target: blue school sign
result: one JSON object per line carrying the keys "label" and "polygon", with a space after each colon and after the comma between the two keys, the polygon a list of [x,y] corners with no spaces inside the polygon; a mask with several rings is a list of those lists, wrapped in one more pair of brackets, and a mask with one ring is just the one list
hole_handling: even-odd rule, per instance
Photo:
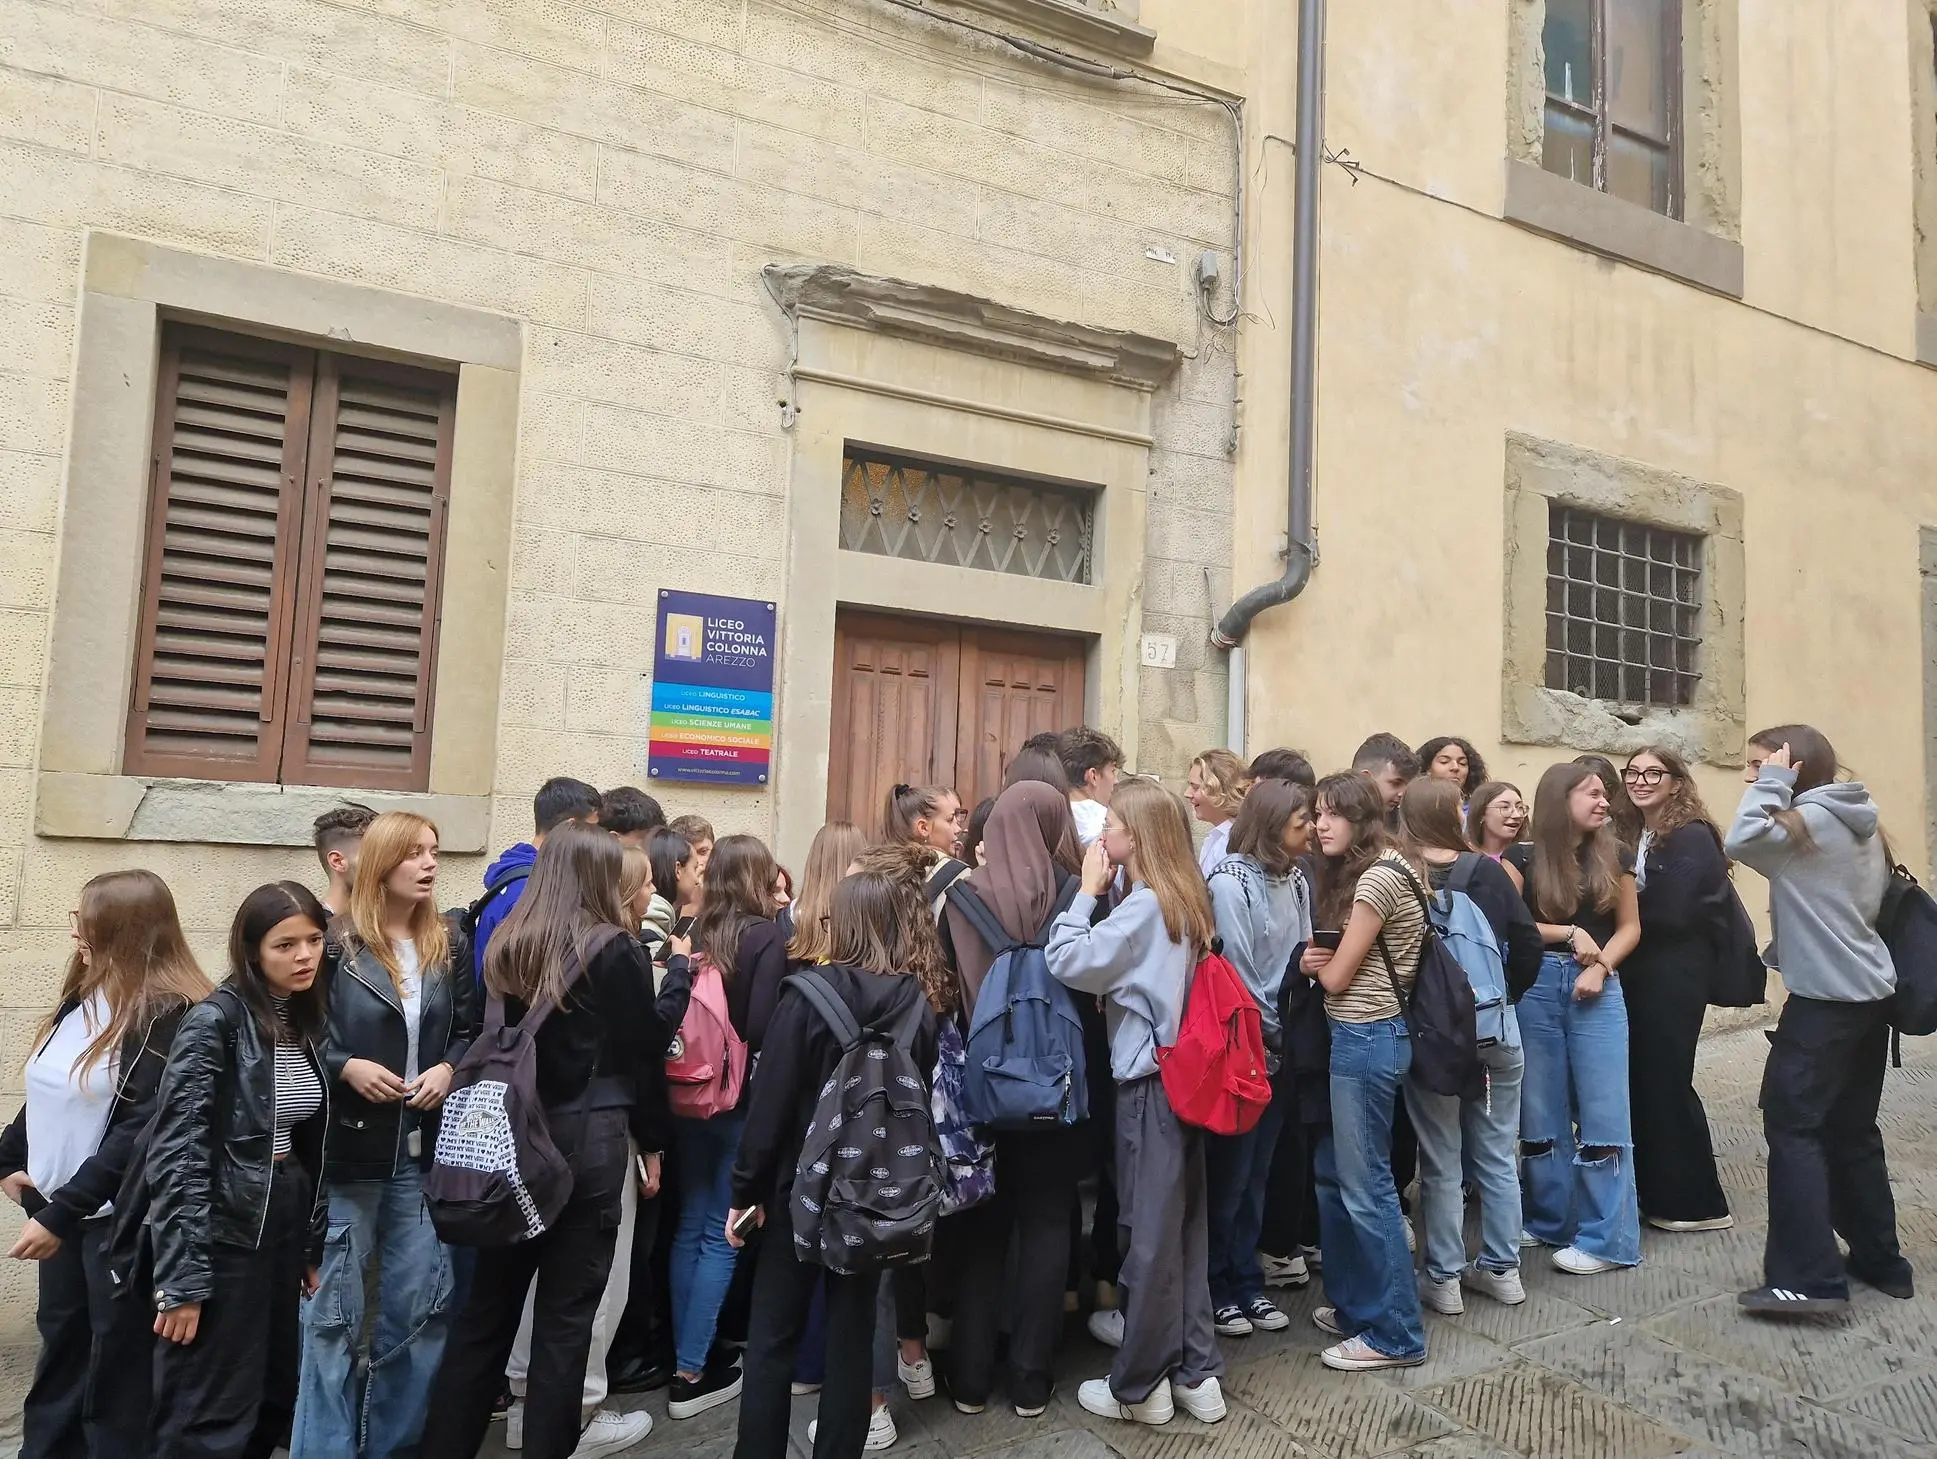
{"label": "blue school sign", "polygon": [[777,616],[773,602],[660,590],[650,724],[649,778],[737,785],[764,785],[769,782],[773,731],[773,687]]}

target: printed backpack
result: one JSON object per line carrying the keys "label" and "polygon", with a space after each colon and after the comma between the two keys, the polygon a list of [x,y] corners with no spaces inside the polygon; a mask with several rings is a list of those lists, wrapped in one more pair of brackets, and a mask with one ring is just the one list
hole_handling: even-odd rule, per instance
{"label": "printed backpack", "polygon": [[964,1110],[973,1123],[1001,1130],[1027,1130],[1076,1124],[1088,1117],[1083,1032],[1074,996],[1051,976],[1044,951],[1049,926],[1073,898],[1077,882],[1067,877],[1051,915],[1035,941],[1025,943],[1014,940],[968,882],[957,881],[947,895],[995,956],[981,986],[969,1021],[962,1096]]}
{"label": "printed backpack", "polygon": [[835,988],[818,972],[802,971],[786,979],[812,1006],[840,1044],[841,1058],[820,1090],[797,1164],[791,1202],[793,1235],[798,1258],[839,1274],[864,1273],[927,1259],[943,1201],[942,1152],[930,1106],[930,1092],[912,1053],[925,1005],[918,993],[893,1028],[861,1027]]}
{"label": "printed backpack", "polygon": [[963,1102],[966,1050],[959,1021],[951,1014],[938,1019],[938,1059],[932,1082],[931,1108],[945,1163],[941,1214],[946,1217],[981,1203],[992,1195],[995,1187],[994,1150],[993,1142],[979,1133],[967,1113]]}
{"label": "printed backpack", "polygon": [[1411,1077],[1431,1093],[1478,1100],[1487,1093],[1488,1080],[1479,1056],[1474,991],[1467,973],[1440,936],[1431,918],[1429,898],[1410,869],[1404,873],[1424,919],[1417,974],[1410,999],[1404,993],[1382,928],[1376,942],[1411,1037]]}
{"label": "printed backpack", "polygon": [[[503,1000],[495,992],[489,996],[483,1030],[455,1068],[442,1110],[432,1166],[424,1177],[423,1195],[439,1238],[450,1245],[500,1249],[542,1235],[557,1218],[572,1193],[573,1179],[567,1159],[556,1146],[537,1088],[535,1039],[557,1004],[543,998],[532,1005],[516,1026],[506,1026]],[[564,987],[567,992],[602,944],[621,933],[606,927],[567,966]]]}
{"label": "printed backpack", "polygon": [[669,1104],[674,1114],[704,1120],[735,1109],[748,1074],[748,1047],[731,1023],[723,974],[710,960],[700,956],[696,960],[687,1012],[667,1052],[665,1069]]}
{"label": "printed backpack", "polygon": [[1198,962],[1190,980],[1176,1044],[1157,1048],[1156,1057],[1166,1097],[1180,1121],[1220,1135],[1238,1135],[1255,1128],[1272,1098],[1259,1006],[1231,963],[1221,955],[1221,944],[1214,942],[1212,950]]}
{"label": "printed backpack", "polygon": [[1471,897],[1470,886],[1483,858],[1477,853],[1460,853],[1442,890],[1432,895],[1429,905],[1430,921],[1440,940],[1465,972],[1473,993],[1477,1048],[1499,1045],[1512,1048],[1521,1046],[1517,1017],[1509,1000],[1502,951],[1494,926]]}

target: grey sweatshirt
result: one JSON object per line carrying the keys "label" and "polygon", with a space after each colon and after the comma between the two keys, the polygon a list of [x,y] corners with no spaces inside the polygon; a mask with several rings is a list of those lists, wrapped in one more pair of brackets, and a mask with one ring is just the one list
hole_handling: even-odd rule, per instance
{"label": "grey sweatshirt", "polygon": [[[1895,969],[1875,926],[1888,874],[1877,809],[1865,787],[1857,782],[1833,783],[1794,796],[1795,771],[1766,765],[1743,798],[1725,843],[1727,854],[1769,878],[1776,961],[1787,991],[1805,997],[1838,1002],[1874,1002],[1891,996],[1895,989]],[[1788,808],[1800,812],[1814,846],[1799,844],[1773,815]]]}
{"label": "grey sweatshirt", "polygon": [[1070,989],[1102,997],[1114,1078],[1121,1084],[1156,1074],[1155,1048],[1175,1044],[1192,968],[1191,949],[1170,939],[1156,895],[1141,883],[1094,928],[1089,923],[1097,899],[1081,893],[1053,923],[1045,950],[1050,973]]}
{"label": "grey sweatshirt", "polygon": [[1282,1040],[1279,1000],[1286,969],[1296,948],[1310,937],[1310,910],[1302,876],[1294,869],[1287,877],[1270,878],[1257,860],[1244,854],[1221,857],[1207,880],[1223,955],[1231,962],[1259,1006],[1271,1072],[1276,1072]]}

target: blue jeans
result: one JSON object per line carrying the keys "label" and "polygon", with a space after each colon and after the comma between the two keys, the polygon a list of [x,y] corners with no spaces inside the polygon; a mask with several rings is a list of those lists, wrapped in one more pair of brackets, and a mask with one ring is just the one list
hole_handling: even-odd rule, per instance
{"label": "blue jeans", "polygon": [[1417,1136],[1425,1274],[1440,1282],[1456,1276],[1466,1259],[1463,1229],[1462,1168],[1469,1172],[1479,1191],[1482,1245],[1478,1264],[1497,1273],[1518,1268],[1522,1209],[1518,1156],[1524,1059],[1522,1047],[1500,1043],[1481,1048],[1480,1057],[1488,1078],[1487,1094],[1472,1101],[1434,1093],[1408,1079],[1404,1094]]}
{"label": "blue jeans", "polygon": [[1390,1162],[1395,1105],[1411,1063],[1410,1039],[1403,1017],[1367,1023],[1331,1022],[1331,1131],[1322,1137],[1315,1156],[1325,1288],[1346,1336],[1359,1336],[1385,1357],[1413,1357],[1425,1353],[1425,1337],[1418,1293]]}
{"label": "blue jeans", "polygon": [[[300,1384],[290,1447],[292,1459],[386,1459],[417,1454],[432,1384],[446,1348],[453,1278],[449,1253],[437,1237],[423,1199],[420,1173],[414,1169],[386,1180],[328,1183],[328,1229],[317,1292],[304,1302]],[[357,1363],[364,1328],[366,1272],[373,1259],[381,1272],[377,1319],[365,1369]]]}
{"label": "blue jeans", "polygon": [[[745,1121],[742,1110],[703,1120],[676,1116],[674,1123],[681,1205],[670,1257],[669,1279],[673,1310],[676,1369],[682,1373],[701,1373],[713,1343],[718,1317],[733,1278],[737,1252],[727,1243],[724,1226],[730,1205],[730,1174]],[[781,1239],[788,1239],[781,1212]]]}
{"label": "blue jeans", "polygon": [[1242,1306],[1264,1293],[1263,1274],[1257,1256],[1272,1161],[1280,1132],[1293,1101],[1290,1096],[1275,1096],[1252,1131],[1233,1136],[1205,1136],[1209,1240],[1209,1285],[1213,1307]]}
{"label": "blue jeans", "polygon": [[1552,952],[1545,954],[1537,980],[1516,1009],[1526,1057],[1521,1114],[1523,1197],[1526,1229],[1547,1244],[1573,1247],[1592,1256],[1623,1265],[1638,1265],[1641,1259],[1638,1200],[1633,1165],[1629,1097],[1628,1023],[1618,975],[1609,977],[1597,998],[1575,999],[1574,986],[1579,970],[1571,956]]}

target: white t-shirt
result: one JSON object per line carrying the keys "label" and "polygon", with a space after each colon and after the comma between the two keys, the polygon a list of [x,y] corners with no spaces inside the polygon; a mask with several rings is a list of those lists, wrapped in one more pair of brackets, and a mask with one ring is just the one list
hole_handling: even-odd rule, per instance
{"label": "white t-shirt", "polygon": [[394,947],[400,970],[399,996],[407,1035],[406,1067],[402,1074],[406,1082],[415,1080],[419,1073],[419,1046],[422,982],[418,955],[413,940],[395,942]]}
{"label": "white t-shirt", "polygon": [[24,1074],[29,1130],[28,1175],[35,1189],[48,1198],[74,1178],[84,1162],[96,1153],[106,1130],[117,1086],[119,1049],[113,1050],[91,1069],[83,1071],[78,1067],[82,1054],[111,1017],[105,994],[98,990],[86,1003],[63,1018],[28,1064]]}
{"label": "white t-shirt", "polygon": [[1200,869],[1207,878],[1218,863],[1226,858],[1232,822],[1228,820],[1211,828],[1200,847],[1199,856]]}
{"label": "white t-shirt", "polygon": [[1107,806],[1095,800],[1086,799],[1071,801],[1071,809],[1081,845],[1086,849],[1102,835],[1107,815]]}

